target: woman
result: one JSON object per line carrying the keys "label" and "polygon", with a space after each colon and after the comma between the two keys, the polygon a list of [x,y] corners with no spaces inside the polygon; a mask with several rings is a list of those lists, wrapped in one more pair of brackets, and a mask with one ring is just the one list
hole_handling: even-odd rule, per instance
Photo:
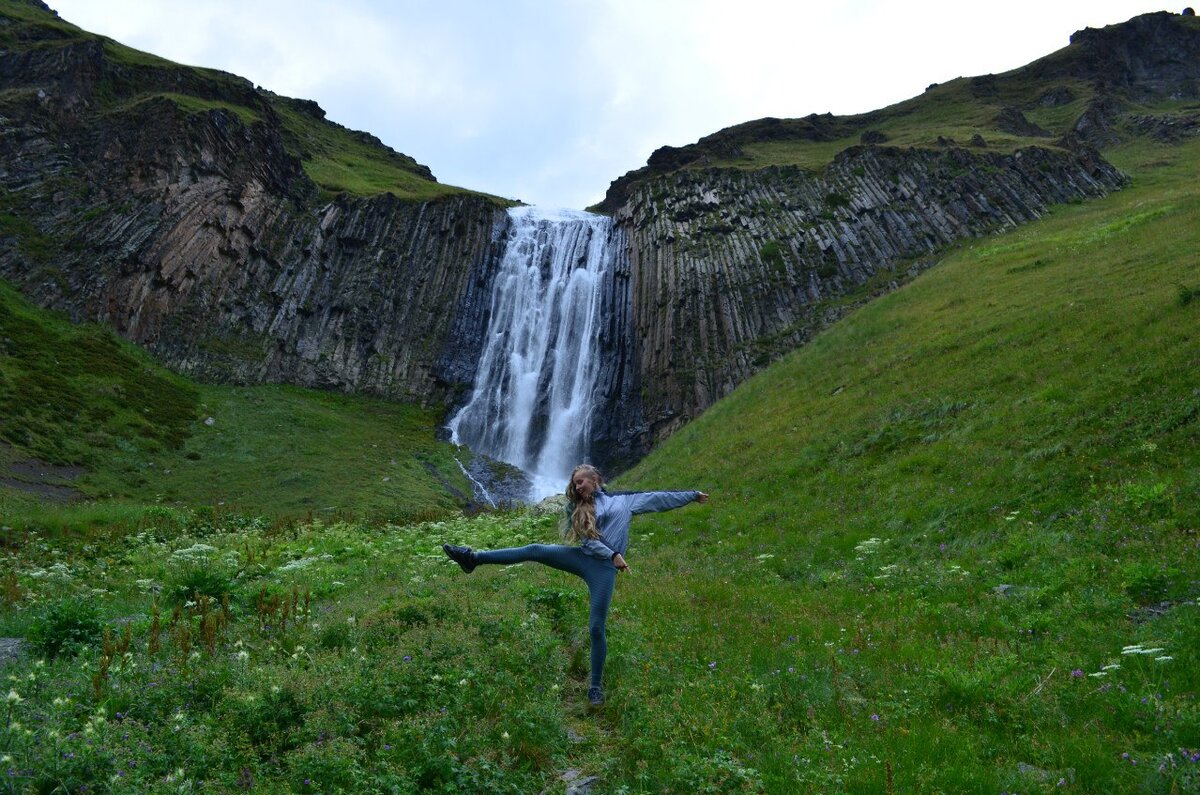
{"label": "woman", "polygon": [[510,564],[533,561],[579,576],[587,583],[590,601],[591,679],[588,697],[591,704],[597,707],[605,701],[601,681],[606,654],[606,620],[618,571],[630,571],[624,557],[628,543],[631,517],[636,514],[671,510],[694,501],[705,503],[709,495],[698,491],[625,493],[611,495],[604,491],[600,471],[585,463],[573,469],[566,490],[568,503],[564,537],[578,546],[533,544],[521,547],[487,551],[473,551],[468,547],[443,545],[444,552],[468,574],[479,564]]}

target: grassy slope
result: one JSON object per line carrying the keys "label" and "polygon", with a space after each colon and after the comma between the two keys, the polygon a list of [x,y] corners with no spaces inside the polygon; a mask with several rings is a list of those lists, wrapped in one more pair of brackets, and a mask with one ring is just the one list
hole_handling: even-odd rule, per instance
{"label": "grassy slope", "polygon": [[[1180,149],[1142,145],[1110,155],[1139,176],[1132,187],[1101,202],[1058,209],[1047,219],[1006,235],[972,243],[905,289],[873,303],[715,406],[623,479],[622,486],[695,485],[714,493],[713,507],[648,521],[642,528],[657,535],[638,544],[644,576],[625,588],[619,659],[652,659],[655,675],[643,678],[621,663],[620,737],[647,732],[682,749],[698,738],[709,747],[736,748],[783,791],[789,780],[821,788],[882,791],[888,761],[899,791],[990,791],[1037,788],[1017,771],[1020,762],[1073,777],[1082,791],[1171,791],[1168,776],[1155,773],[1162,755],[1200,744],[1196,550],[1200,399],[1195,374],[1200,363],[1199,304],[1182,302],[1180,287],[1200,287],[1200,197],[1194,143]],[[1121,655],[1122,646],[1139,642],[1162,646],[1173,662]],[[1118,660],[1124,667],[1099,678],[1089,675]],[[1002,583],[1018,586],[1008,597],[993,592]],[[774,674],[794,666],[806,679]],[[1170,601],[1160,614],[1144,608]]]}
{"label": "grassy slope", "polygon": [[14,461],[31,458],[85,469],[77,480],[54,480],[93,498],[117,499],[125,507],[80,507],[69,515],[38,505],[27,493],[0,483],[0,523],[11,525],[70,523],[69,516],[89,517],[87,523],[136,523],[147,505],[218,506],[276,517],[347,512],[400,519],[453,510],[462,503],[442,482],[469,494],[469,485],[454,462],[452,447],[434,440],[439,414],[414,406],[281,386],[237,387],[198,385],[165,370],[148,356],[99,326],[77,326],[31,305],[7,285],[0,282],[0,437],[12,447],[0,448],[0,477]]}

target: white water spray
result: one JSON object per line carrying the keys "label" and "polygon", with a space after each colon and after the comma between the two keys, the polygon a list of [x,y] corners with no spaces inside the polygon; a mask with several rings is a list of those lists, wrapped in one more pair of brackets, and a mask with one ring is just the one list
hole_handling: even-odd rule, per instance
{"label": "white water spray", "polygon": [[521,468],[532,480],[532,500],[562,491],[571,470],[587,454],[590,423],[598,396],[600,309],[606,280],[612,277],[615,246],[609,245],[613,222],[607,217],[574,211],[551,211],[527,207],[509,209],[510,225],[504,256],[494,280],[489,324],[471,398],[448,424],[454,442]]}

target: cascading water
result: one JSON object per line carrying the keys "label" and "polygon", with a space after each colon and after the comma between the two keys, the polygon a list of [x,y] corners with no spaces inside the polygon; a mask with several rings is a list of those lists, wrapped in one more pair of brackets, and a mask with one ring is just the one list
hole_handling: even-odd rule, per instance
{"label": "cascading water", "polygon": [[523,207],[509,210],[508,240],[494,281],[489,322],[471,398],[449,423],[452,441],[523,469],[533,482],[531,498],[537,499],[562,490],[573,466],[586,459],[591,419],[598,399],[599,351],[602,299],[613,271],[612,219],[576,211],[552,211]]}

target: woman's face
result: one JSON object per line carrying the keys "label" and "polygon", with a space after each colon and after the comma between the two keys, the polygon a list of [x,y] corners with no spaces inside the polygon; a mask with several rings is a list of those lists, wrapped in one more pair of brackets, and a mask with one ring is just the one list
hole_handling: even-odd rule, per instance
{"label": "woman's face", "polygon": [[581,471],[573,475],[572,481],[576,494],[583,499],[590,499],[598,489],[599,485],[598,478],[593,472]]}

